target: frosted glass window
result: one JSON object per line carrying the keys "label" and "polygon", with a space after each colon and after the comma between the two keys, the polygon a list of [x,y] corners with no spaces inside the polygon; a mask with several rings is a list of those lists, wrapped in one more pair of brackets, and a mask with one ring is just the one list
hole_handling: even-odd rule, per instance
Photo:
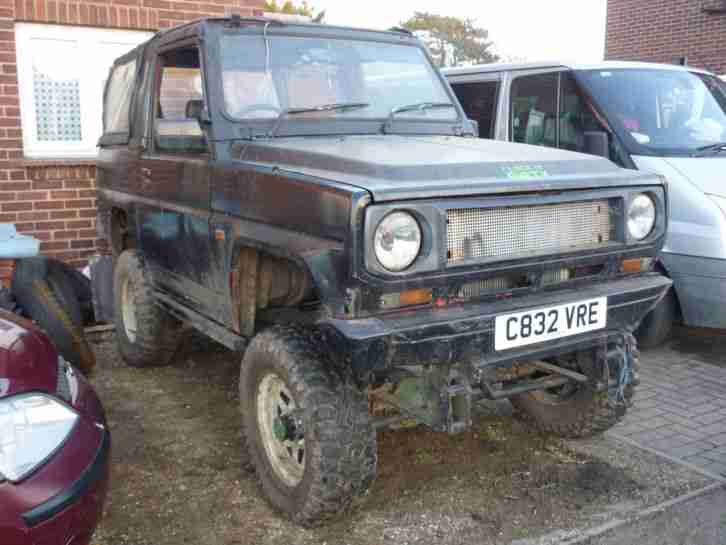
{"label": "frosted glass window", "polygon": [[80,88],[78,79],[56,79],[52,76],[34,67],[33,74],[33,86],[35,106],[36,126],[36,136],[39,141],[82,141],[81,120]]}
{"label": "frosted glass window", "polygon": [[98,140],[102,132],[102,107],[104,86],[114,60],[128,52],[151,37],[152,33],[146,32],[26,23],[15,24],[21,113],[23,133],[23,152],[26,157],[50,158],[55,157],[95,157]]}

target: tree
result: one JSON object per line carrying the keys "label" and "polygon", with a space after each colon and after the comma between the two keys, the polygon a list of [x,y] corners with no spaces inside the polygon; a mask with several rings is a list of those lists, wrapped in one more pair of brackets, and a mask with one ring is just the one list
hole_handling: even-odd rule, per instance
{"label": "tree", "polygon": [[432,55],[439,66],[453,66],[461,64],[476,64],[496,62],[499,57],[491,51],[492,42],[488,42],[488,31],[476,25],[473,19],[438,15],[426,12],[414,12],[414,16],[404,22],[400,23],[400,27],[416,32],[427,44]]}
{"label": "tree", "polygon": [[292,1],[286,0],[282,5],[278,5],[276,0],[265,0],[264,5],[264,11],[278,13],[283,13],[293,15],[299,15],[312,18],[316,23],[322,23],[325,16],[325,10],[316,13],[314,9],[304,0],[299,5],[295,5]]}

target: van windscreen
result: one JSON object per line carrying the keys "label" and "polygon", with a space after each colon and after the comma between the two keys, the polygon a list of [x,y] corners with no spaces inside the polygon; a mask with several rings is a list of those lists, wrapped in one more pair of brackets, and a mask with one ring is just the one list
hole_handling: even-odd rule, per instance
{"label": "van windscreen", "polygon": [[610,124],[620,135],[631,154],[649,155],[692,154],[701,148],[726,140],[726,93],[723,82],[710,75],[681,70],[659,69],[582,70],[576,72],[576,76],[603,110]]}

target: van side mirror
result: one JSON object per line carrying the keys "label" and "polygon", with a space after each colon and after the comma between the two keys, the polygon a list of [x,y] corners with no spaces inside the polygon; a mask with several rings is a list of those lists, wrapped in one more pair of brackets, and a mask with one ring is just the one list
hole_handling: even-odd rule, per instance
{"label": "van side mirror", "polygon": [[470,118],[467,119],[467,120],[470,126],[475,137],[479,137],[480,135],[479,129],[479,125],[478,121]]}
{"label": "van side mirror", "polygon": [[185,112],[185,116],[190,119],[196,119],[201,127],[211,124],[209,113],[204,106],[203,100],[197,99],[187,101]]}
{"label": "van side mirror", "polygon": [[606,158],[610,158],[609,134],[604,131],[584,131],[584,152],[588,154],[594,155]]}

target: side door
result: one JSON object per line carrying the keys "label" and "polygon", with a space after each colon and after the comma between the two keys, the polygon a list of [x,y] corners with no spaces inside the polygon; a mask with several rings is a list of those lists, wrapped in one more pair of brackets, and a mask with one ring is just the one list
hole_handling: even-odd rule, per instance
{"label": "side door", "polygon": [[557,147],[559,135],[558,123],[559,101],[559,84],[560,76],[559,72],[546,72],[513,77],[510,84],[509,103],[509,139],[514,142],[551,147]]}
{"label": "side door", "polygon": [[595,154],[606,157],[623,166],[624,162],[619,153],[613,133],[603,122],[604,117],[599,113],[590,99],[583,91],[570,71],[561,71],[531,74],[513,77],[509,89],[509,133],[511,141],[557,148],[577,152]]}
{"label": "side door", "polygon": [[150,249],[152,257],[150,265],[157,283],[162,289],[194,306],[196,310],[208,315],[213,303],[209,298],[208,273],[210,266],[210,150],[198,118],[205,105],[199,47],[197,43],[187,43],[167,49],[161,49],[155,60],[150,112],[151,142],[139,160],[139,175],[141,183],[159,202],[156,213],[147,217],[142,228],[154,235],[145,237],[159,246]]}
{"label": "side door", "polygon": [[501,82],[498,75],[475,80],[467,79],[457,79],[450,82],[468,118],[477,122],[480,138],[497,139],[496,131],[501,87]]}

